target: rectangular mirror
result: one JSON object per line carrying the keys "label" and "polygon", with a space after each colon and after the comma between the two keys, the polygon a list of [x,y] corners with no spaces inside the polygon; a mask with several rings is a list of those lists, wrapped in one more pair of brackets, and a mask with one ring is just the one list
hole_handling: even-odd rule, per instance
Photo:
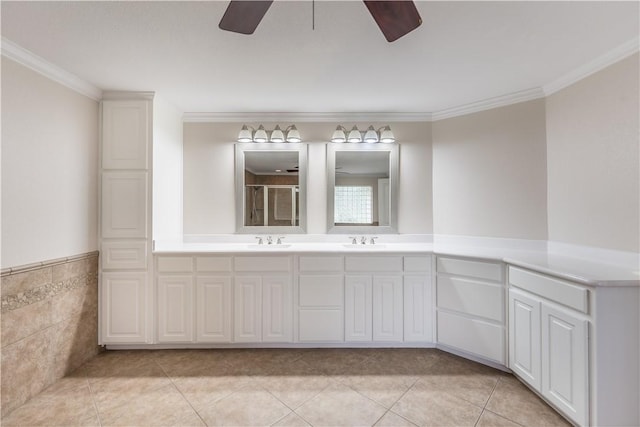
{"label": "rectangular mirror", "polygon": [[398,158],[398,144],[373,144],[357,143],[335,144],[327,144],[327,229],[329,233],[351,233],[355,234],[388,233],[397,233]]}
{"label": "rectangular mirror", "polygon": [[306,229],[306,186],[307,164],[307,145],[300,143],[236,143],[236,192],[236,233],[249,233],[262,234],[266,233],[281,234],[304,233]]}

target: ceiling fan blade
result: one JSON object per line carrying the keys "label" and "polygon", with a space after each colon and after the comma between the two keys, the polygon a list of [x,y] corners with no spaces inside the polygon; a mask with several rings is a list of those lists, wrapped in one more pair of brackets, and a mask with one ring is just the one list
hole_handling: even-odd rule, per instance
{"label": "ceiling fan blade", "polygon": [[407,34],[421,25],[422,20],[413,1],[407,0],[384,1],[370,0],[363,0],[368,9],[387,40],[387,41],[392,42]]}
{"label": "ceiling fan blade", "polygon": [[273,2],[273,0],[260,0],[256,1],[242,0],[235,0],[230,2],[219,24],[220,29],[243,34],[253,34],[262,19]]}

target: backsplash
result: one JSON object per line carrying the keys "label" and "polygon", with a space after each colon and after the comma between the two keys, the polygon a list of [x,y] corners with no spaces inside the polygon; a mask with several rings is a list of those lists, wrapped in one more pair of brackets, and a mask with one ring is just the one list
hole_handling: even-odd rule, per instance
{"label": "backsplash", "polygon": [[2,270],[1,280],[1,311],[2,315],[1,332],[1,414],[4,416],[65,375],[73,371],[100,351],[98,344],[98,252],[91,252],[86,254]]}

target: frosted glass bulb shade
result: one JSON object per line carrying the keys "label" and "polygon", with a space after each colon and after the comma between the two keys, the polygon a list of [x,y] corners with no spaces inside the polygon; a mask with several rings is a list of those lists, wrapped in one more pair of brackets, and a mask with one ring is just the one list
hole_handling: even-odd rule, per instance
{"label": "frosted glass bulb shade", "polygon": [[367,143],[377,143],[379,139],[378,140],[378,135],[376,131],[373,127],[374,126],[369,126],[364,136],[364,142]]}
{"label": "frosted glass bulb shade", "polygon": [[247,126],[243,125],[238,135],[237,141],[242,143],[251,142],[253,141],[251,129],[250,131]]}
{"label": "frosted glass bulb shade", "polygon": [[283,131],[280,128],[278,124],[273,131],[271,135],[270,141],[273,143],[280,143],[285,142],[285,139]]}
{"label": "frosted glass bulb shade", "polygon": [[346,142],[346,135],[344,129],[342,126],[338,126],[334,132],[331,138],[331,142],[336,143],[342,143]]}
{"label": "frosted glass bulb shade", "polygon": [[263,143],[268,141],[268,137],[266,131],[262,125],[260,125],[254,136],[253,141],[257,143]]}
{"label": "frosted glass bulb shade", "polygon": [[391,130],[389,126],[385,126],[380,135],[380,142],[385,143],[391,143],[395,142],[395,137]]}
{"label": "frosted glass bulb shade", "polygon": [[358,130],[356,126],[355,125],[349,133],[347,140],[351,143],[357,143],[362,142],[362,137],[359,130]]}
{"label": "frosted glass bulb shade", "polygon": [[290,129],[287,134],[286,141],[292,143],[298,143],[302,141],[300,134],[295,125],[291,125],[293,126],[290,126]]}

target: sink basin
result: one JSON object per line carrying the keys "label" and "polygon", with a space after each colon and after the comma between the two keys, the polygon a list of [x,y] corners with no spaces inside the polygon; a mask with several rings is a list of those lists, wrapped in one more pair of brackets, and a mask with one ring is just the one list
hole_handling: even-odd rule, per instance
{"label": "sink basin", "polygon": [[277,249],[282,249],[291,247],[291,244],[270,244],[272,245],[266,244],[251,244],[247,245],[249,249],[262,249],[266,250]]}
{"label": "sink basin", "polygon": [[346,248],[353,249],[374,249],[378,248],[379,249],[384,248],[387,246],[384,244],[379,244],[375,243],[377,244],[364,244],[366,245],[358,244],[344,244],[342,245]]}

